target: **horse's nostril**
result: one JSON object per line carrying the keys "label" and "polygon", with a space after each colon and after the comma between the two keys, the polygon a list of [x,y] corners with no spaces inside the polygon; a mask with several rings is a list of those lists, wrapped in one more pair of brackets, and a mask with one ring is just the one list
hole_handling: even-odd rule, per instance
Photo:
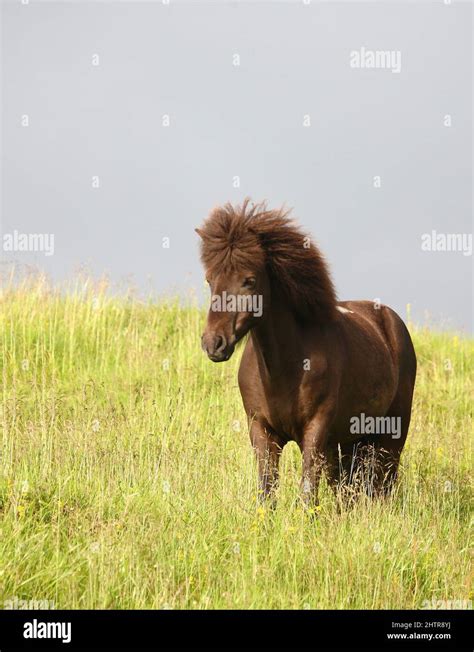
{"label": "horse's nostril", "polygon": [[226,345],[226,342],[224,337],[219,335],[217,335],[215,339],[215,351],[218,352],[222,352]]}

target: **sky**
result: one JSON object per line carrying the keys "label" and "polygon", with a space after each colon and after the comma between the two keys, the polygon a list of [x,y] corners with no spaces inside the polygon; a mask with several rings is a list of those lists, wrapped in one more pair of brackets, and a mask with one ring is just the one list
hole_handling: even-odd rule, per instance
{"label": "sky", "polygon": [[328,260],[340,299],[380,299],[404,316],[409,303],[413,320],[436,327],[472,332],[472,188],[472,5],[467,2],[288,2],[77,1],[5,0],[1,6],[1,276],[11,268],[44,270],[57,284],[85,269],[96,278],[106,273],[116,287],[131,283],[144,293],[187,295],[192,288],[204,293],[196,228],[219,203],[266,199],[270,208],[286,204],[319,245]]}

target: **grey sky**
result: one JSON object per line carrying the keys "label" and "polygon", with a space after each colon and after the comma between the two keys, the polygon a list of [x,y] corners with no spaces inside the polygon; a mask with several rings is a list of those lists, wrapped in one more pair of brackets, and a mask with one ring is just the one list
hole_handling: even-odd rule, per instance
{"label": "grey sky", "polygon": [[[421,235],[427,233],[472,233],[472,6],[468,3],[346,3],[178,2],[34,2],[24,6],[15,1],[2,3],[2,233],[55,233],[55,254],[2,252],[3,260],[39,265],[57,281],[71,276],[83,264],[97,276],[106,271],[115,283],[130,277],[144,290],[150,283],[158,292],[202,286],[197,237],[193,230],[215,204],[250,197],[277,206],[286,201],[305,228],[313,234],[329,260],[340,299],[379,298],[405,315],[405,305],[411,302],[413,316],[422,322],[427,310],[433,322],[472,331],[472,258],[459,251],[421,251]],[[401,70],[352,68],[351,51],[363,49],[400,52]],[[92,177],[100,177],[100,188],[92,188]],[[162,248],[163,237],[170,237],[170,249]],[[164,114],[170,116],[170,127],[162,127]],[[234,176],[240,176],[240,188],[233,187]],[[381,187],[374,187],[375,176],[381,176]],[[28,115],[29,127],[22,126],[23,115]],[[443,125],[448,113],[453,124]]]}

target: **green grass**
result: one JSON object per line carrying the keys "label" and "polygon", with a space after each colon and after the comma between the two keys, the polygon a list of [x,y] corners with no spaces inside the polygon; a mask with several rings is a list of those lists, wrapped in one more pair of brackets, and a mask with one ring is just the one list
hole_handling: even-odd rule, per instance
{"label": "green grass", "polygon": [[4,599],[53,600],[57,608],[422,608],[425,600],[471,600],[469,546],[471,443],[472,340],[421,329],[413,331],[419,366],[411,429],[396,494],[384,503],[360,500],[356,507],[338,512],[335,498],[323,482],[318,518],[311,521],[300,504],[298,488],[301,460],[295,444],[285,447],[278,505],[273,513],[257,505],[256,471],[237,384],[238,352],[227,364],[213,365],[199,349],[204,316],[201,310],[181,307],[175,302],[157,304],[108,297],[103,287],[91,283],[62,295],[40,282],[5,288],[1,296],[0,343],[3,393],[0,405],[2,426],[0,480],[0,609]]}

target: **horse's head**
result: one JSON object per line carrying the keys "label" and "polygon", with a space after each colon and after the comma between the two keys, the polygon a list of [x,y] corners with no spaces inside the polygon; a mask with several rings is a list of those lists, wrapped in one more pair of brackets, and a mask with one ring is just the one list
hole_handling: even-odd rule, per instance
{"label": "horse's head", "polygon": [[217,362],[229,359],[233,352],[236,344],[245,334],[270,312],[270,299],[273,305],[280,301],[302,321],[310,319],[321,323],[333,318],[336,302],[334,289],[324,260],[317,248],[292,220],[287,209],[267,210],[265,203],[252,205],[247,198],[241,206],[224,205],[213,210],[200,229],[195,229],[201,238],[201,258],[211,290],[211,304],[205,331],[202,338],[202,344],[210,359]]}
{"label": "horse's head", "polygon": [[211,301],[205,330],[202,336],[202,347],[212,361],[219,362],[228,360],[234,352],[235,346],[263,317],[266,305],[269,300],[270,284],[266,269],[266,256],[259,236],[252,227],[251,211],[246,211],[248,200],[243,207],[235,210],[230,204],[214,209],[202,227],[195,230],[201,238],[201,258],[211,293]]}
{"label": "horse's head", "polygon": [[205,330],[202,336],[202,347],[212,361],[219,362],[228,360],[234,352],[235,346],[263,316],[265,299],[268,295],[269,283],[264,269],[247,268],[245,269],[233,269],[211,272],[207,270],[207,281],[210,287],[211,295],[211,301]]}

